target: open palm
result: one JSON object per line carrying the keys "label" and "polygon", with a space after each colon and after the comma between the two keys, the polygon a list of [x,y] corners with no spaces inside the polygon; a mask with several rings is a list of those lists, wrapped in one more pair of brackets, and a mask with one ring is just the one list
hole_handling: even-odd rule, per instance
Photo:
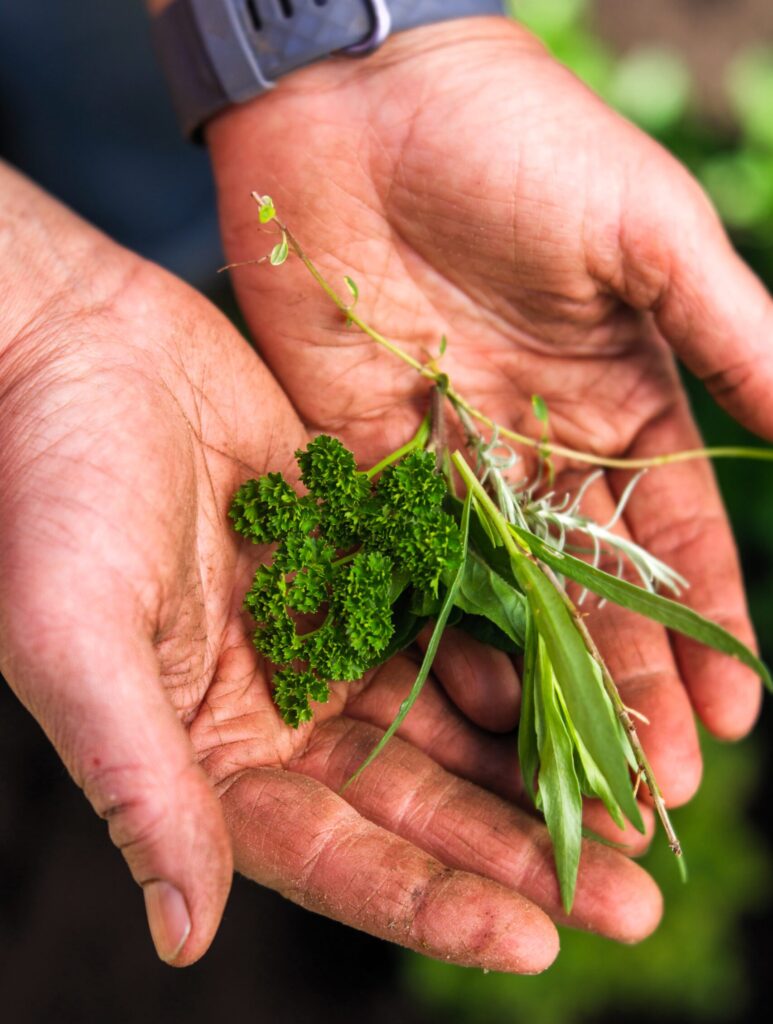
{"label": "open palm", "polygon": [[[445,959],[508,970],[535,971],[549,965],[558,948],[552,917],[563,920],[547,834],[544,827],[500,798],[513,788],[512,746],[471,726],[432,682],[408,740],[398,740],[343,798],[336,792],[388,723],[414,666],[400,658],[357,686],[339,686],[313,722],[294,732],[282,722],[273,703],[266,668],[253,647],[240,604],[261,551],[238,540],[226,516],[231,495],[244,479],[271,470],[291,472],[293,450],[306,439],[302,425],[269,373],[224,316],[180,282],[113,245],[15,176],[6,181],[21,223],[39,217],[45,227],[18,243],[23,270],[9,303],[0,352],[2,461],[0,515],[0,668],[17,694],[37,718],[111,832],[144,892],[158,953],[178,965],[190,963],[206,949],[219,922],[234,863],[246,875],[339,920]],[[660,895],[644,871],[613,850],[587,844],[572,922],[626,940],[641,938],[658,923]]]}
{"label": "open palm", "polygon": [[[733,414],[759,432],[773,437],[773,420],[764,397],[773,380],[773,363],[766,349],[773,308],[762,286],[734,255],[708,202],[690,176],[657,145],[603,105],[524,31],[502,19],[477,18],[399,35],[367,62],[331,61],[294,74],[269,95],[217,118],[208,129],[228,256],[235,261],[262,255],[274,241],[260,236],[249,190],[271,194],[282,216],[333,282],[351,274],[360,286],[359,313],[422,362],[437,355],[441,333],[450,339],[441,365],[464,395],[504,426],[534,435],[531,394],[541,393],[550,407],[552,440],[599,455],[636,457],[698,446],[699,438],[675,369],[674,349]],[[427,382],[349,327],[295,260],[280,269],[247,267],[234,271],[238,297],[266,359],[307,425],[341,435],[367,463],[404,442],[426,409]],[[746,732],[758,711],[759,687],[745,668],[613,607],[591,612],[593,633],[629,704],[649,719],[641,734],[669,803],[690,797],[700,780],[700,758],[690,702],[711,730],[730,739]],[[654,471],[639,484],[620,527],[690,580],[686,601],[750,643],[751,634],[734,546],[710,466],[691,463]],[[630,475],[616,471],[592,487],[582,509],[602,522],[609,519]],[[558,488],[578,486],[577,467],[559,464]]]}

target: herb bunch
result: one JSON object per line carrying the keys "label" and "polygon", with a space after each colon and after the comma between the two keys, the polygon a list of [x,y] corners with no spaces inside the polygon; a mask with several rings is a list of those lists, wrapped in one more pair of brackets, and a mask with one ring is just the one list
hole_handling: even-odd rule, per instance
{"label": "herb bunch", "polygon": [[[387,658],[394,631],[391,609],[409,582],[423,603],[436,601],[440,577],[460,562],[459,526],[442,507],[446,494],[445,481],[435,473],[435,456],[418,448],[382,470],[375,484],[357,468],[353,454],[334,438],[322,434],[296,455],[301,481],[309,493],[300,497],[279,472],[246,482],[234,496],[229,514],[238,533],[257,544],[277,543],[271,564],[259,566],[244,602],[257,623],[254,639],[256,649],[278,667],[274,680],[276,702],[285,721],[295,728],[312,717],[310,701],[324,702],[328,697],[330,680],[353,681]],[[302,618],[322,614],[322,622],[312,628],[301,630]]]}
{"label": "herb bunch", "polygon": [[[366,472],[357,468],[354,455],[335,439],[322,435],[296,454],[304,496],[276,472],[242,485],[229,511],[237,531],[257,544],[276,544],[271,563],[259,567],[244,603],[256,621],[255,647],[276,666],[274,698],[285,721],[295,728],[312,717],[312,702],[327,700],[331,680],[353,680],[413,642],[427,624],[433,629],[419,672],[393,723],[348,784],[364,771],[398,729],[426,682],[445,627],[454,623],[482,640],[521,657],[522,703],[517,750],[525,789],[545,819],[552,841],[562,900],[567,913],[572,907],[581,850],[583,797],[599,798],[620,828],[626,818],[641,831],[645,830],[635,796],[641,780],[648,786],[671,847],[683,867],[682,852],[633,719],[565,586],[569,582],[637,613],[736,658],[756,670],[770,690],[773,685],[768,669],[734,635],[658,591],[666,587],[676,594],[687,582],[662,562],[612,529],[637,480],[632,479],[610,524],[598,524],[580,513],[584,487],[575,496],[543,493],[545,480],[552,482],[554,453],[590,464],[639,469],[706,455],[772,458],[766,449],[700,450],[637,460],[607,459],[550,444],[547,436],[548,412],[536,395],[533,408],[544,429],[539,440],[504,429],[469,404],[434,363],[421,364],[362,320],[356,312],[358,286],[345,278],[352,302],[344,301],[320,273],[286,226],[277,220],[281,236],[268,259],[278,266],[293,252],[350,322],[434,384],[430,411],[413,440]],[[464,453],[445,450],[442,418],[446,400],[465,430],[474,468]],[[513,481],[508,474],[520,461],[513,449],[500,443],[503,436],[539,452],[537,479]],[[264,225],[277,219],[272,200],[255,194]],[[569,541],[578,536],[590,541],[592,561],[583,560]],[[599,568],[602,553],[617,558],[617,575]],[[624,579],[623,565],[631,565],[641,586]]]}

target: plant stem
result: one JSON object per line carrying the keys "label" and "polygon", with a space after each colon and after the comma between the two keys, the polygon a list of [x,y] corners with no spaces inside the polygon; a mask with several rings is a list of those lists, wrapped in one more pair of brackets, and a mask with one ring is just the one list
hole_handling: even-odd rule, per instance
{"label": "plant stem", "polygon": [[331,567],[335,568],[348,563],[352,561],[356,558],[359,553],[359,550],[350,553],[339,558],[331,562]]}
{"label": "plant stem", "polygon": [[[441,386],[457,411],[463,410],[471,417],[510,440],[539,452],[546,458],[554,455],[590,465],[608,468],[628,470],[642,469],[679,463],[700,458],[740,458],[773,462],[773,449],[727,446],[693,449],[641,458],[619,458],[592,454],[540,439],[536,439],[504,427],[476,408],[455,390],[446,376],[436,369],[421,363],[398,345],[373,328],[358,315],[354,307],[340,296],[308,256],[290,229],[278,218],[274,219],[285,235],[290,249],[300,260],[331,301],[346,315],[347,319],[361,330],[365,335],[408,365],[423,377]],[[256,192],[252,194],[260,206],[261,201]]]}
{"label": "plant stem", "polygon": [[432,413],[430,411],[423,419],[417,432],[412,439],[400,448],[388,455],[373,467],[366,471],[366,476],[370,480],[388,466],[401,459],[412,451],[424,449],[431,434]]}
{"label": "plant stem", "polygon": [[[580,614],[551,568],[538,560],[534,559],[558,592],[582,638],[589,653],[601,670],[604,687],[611,701],[616,714],[626,731],[638,768],[650,791],[656,811],[662,823],[672,852],[678,857],[682,856],[681,846],[672,824],[660,789],[640,740],[631,716],[626,707],[603,659]],[[453,462],[470,491],[490,515],[511,557],[534,557],[529,553],[518,549],[523,544],[512,534],[504,517],[473,472],[460,452],[454,452]]]}
{"label": "plant stem", "polygon": [[444,412],[446,393],[440,382],[432,389],[430,414],[431,420],[431,433],[427,445],[427,450],[435,453],[438,471],[443,473],[446,449],[446,437]]}

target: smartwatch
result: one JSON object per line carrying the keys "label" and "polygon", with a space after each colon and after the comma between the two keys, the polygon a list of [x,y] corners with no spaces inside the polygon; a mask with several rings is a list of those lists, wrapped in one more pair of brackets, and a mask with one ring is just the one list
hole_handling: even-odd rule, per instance
{"label": "smartwatch", "polygon": [[245,102],[270,90],[279,78],[303,66],[337,53],[363,57],[379,47],[390,34],[419,26],[468,16],[503,14],[503,0],[173,0],[152,22],[153,41],[171,90],[173,102],[185,134],[196,137],[205,122],[227,106]]}

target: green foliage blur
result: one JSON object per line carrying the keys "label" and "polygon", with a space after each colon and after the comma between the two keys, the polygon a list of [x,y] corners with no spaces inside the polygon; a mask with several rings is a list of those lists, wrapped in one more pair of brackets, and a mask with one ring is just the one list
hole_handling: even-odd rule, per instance
{"label": "green foliage blur", "polygon": [[[617,1021],[636,1014],[642,1020],[670,1014],[688,1022],[742,1020],[750,983],[738,930],[743,915],[770,905],[773,894],[773,874],[764,840],[750,819],[749,805],[760,788],[764,752],[757,738],[736,746],[722,746],[704,735],[705,782],[692,804],[673,813],[687,856],[690,882],[684,887],[661,834],[643,862],[662,887],[667,911],[658,933],[638,947],[622,947],[590,935],[563,931],[560,960],[541,978],[526,978],[467,971],[406,953],[403,979],[416,1000],[439,1017],[463,1024],[507,1024],[512,1021],[547,1024],[593,1021],[605,1013]],[[740,252],[773,290],[773,48],[756,47],[736,56],[723,81],[733,121],[716,125],[700,114],[688,66],[680,55],[667,47],[641,47],[618,57],[591,29],[592,0],[509,0],[512,13],[542,38],[551,51],[611,104],[657,138],[683,160],[708,190]],[[770,597],[773,563],[770,515],[773,505],[773,471],[749,463],[725,462],[716,467],[744,563],[751,609],[766,661],[773,663],[773,601]],[[749,435],[713,404],[702,388],[685,373],[685,382],[705,438],[708,444],[755,443]]]}

